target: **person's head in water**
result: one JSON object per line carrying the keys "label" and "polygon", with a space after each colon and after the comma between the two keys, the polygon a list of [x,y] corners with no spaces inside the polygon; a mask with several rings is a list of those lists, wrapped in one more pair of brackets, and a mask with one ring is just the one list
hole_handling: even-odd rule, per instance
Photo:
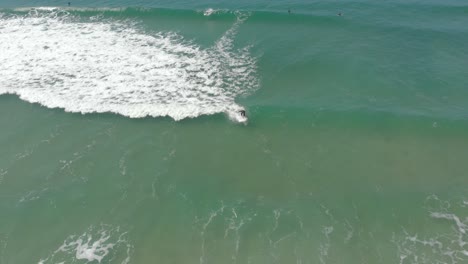
{"label": "person's head in water", "polygon": [[68,2],[68,6],[72,5],[71,4],[71,2]]}
{"label": "person's head in water", "polygon": [[246,116],[246,112],[247,111],[243,110],[238,111],[240,112],[241,116],[245,117]]}

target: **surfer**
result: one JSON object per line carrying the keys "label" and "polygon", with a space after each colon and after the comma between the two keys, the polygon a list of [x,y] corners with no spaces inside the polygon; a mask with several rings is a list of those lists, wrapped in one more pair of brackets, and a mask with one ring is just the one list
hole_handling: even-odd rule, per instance
{"label": "surfer", "polygon": [[288,14],[291,14],[291,10],[289,8],[288,10]]}
{"label": "surfer", "polygon": [[342,16],[342,13],[340,12],[336,15],[341,16]]}
{"label": "surfer", "polygon": [[72,5],[71,4],[71,2],[68,2],[68,6]]}
{"label": "surfer", "polygon": [[246,117],[246,111],[245,110],[241,110],[239,111],[242,117]]}

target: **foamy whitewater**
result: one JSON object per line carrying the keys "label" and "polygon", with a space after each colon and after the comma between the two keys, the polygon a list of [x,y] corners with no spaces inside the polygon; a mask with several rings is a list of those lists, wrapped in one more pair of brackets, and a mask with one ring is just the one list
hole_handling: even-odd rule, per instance
{"label": "foamy whitewater", "polygon": [[[71,1],[39,0],[30,1],[4,0],[0,2],[0,264],[399,264],[468,264],[468,0],[341,0],[229,0],[141,0]],[[240,114],[247,110],[248,120]]]}
{"label": "foamy whitewater", "polygon": [[111,112],[134,118],[149,116],[169,116],[175,120],[219,113],[227,113],[230,118],[240,122],[247,120],[238,113],[244,108],[235,102],[236,97],[247,94],[257,87],[258,83],[256,76],[256,60],[249,55],[249,47],[239,50],[234,50],[232,42],[237,29],[247,17],[237,13],[237,20],[232,26],[211,48],[205,49],[173,32],[145,33],[138,27],[138,21],[104,19],[98,16],[87,18],[72,15],[63,9],[55,8],[36,8],[23,15],[5,15],[0,18],[0,51],[0,94],[18,94],[21,99],[53,108],[62,108],[70,112],[90,113]]}
{"label": "foamy whitewater", "polygon": [[96,262],[101,263],[105,256],[107,260],[112,261],[116,253],[120,251],[121,255],[127,255],[121,263],[124,264],[129,263],[130,259],[130,252],[132,247],[126,240],[126,232],[121,232],[119,227],[114,228],[104,225],[100,228],[90,227],[85,233],[79,236],[75,235],[69,236],[58,249],[45,259],[41,259],[37,264],[56,263],[68,263],[64,260],[74,255],[75,260],[83,260],[87,263]]}

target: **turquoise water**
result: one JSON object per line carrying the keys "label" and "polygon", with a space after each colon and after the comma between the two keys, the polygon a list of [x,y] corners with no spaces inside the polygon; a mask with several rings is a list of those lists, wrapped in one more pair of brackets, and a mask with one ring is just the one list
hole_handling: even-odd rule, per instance
{"label": "turquoise water", "polygon": [[[72,1],[71,6],[59,1],[0,1],[0,263],[8,263],[357,263],[468,263],[468,122],[468,46],[468,5],[462,1],[268,1],[118,1]],[[240,116],[241,109],[247,111],[247,117]]]}

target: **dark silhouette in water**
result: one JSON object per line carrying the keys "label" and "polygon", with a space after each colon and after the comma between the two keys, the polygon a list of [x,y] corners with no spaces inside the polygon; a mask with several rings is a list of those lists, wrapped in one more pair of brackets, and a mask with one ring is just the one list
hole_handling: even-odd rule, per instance
{"label": "dark silhouette in water", "polygon": [[71,2],[68,2],[68,6],[72,5],[71,4]]}
{"label": "dark silhouette in water", "polygon": [[336,15],[341,16],[342,16],[342,13],[340,12]]}
{"label": "dark silhouette in water", "polygon": [[288,10],[288,14],[291,14],[291,10],[289,8]]}
{"label": "dark silhouette in water", "polygon": [[246,117],[246,111],[245,110],[241,110],[239,111],[242,117]]}

